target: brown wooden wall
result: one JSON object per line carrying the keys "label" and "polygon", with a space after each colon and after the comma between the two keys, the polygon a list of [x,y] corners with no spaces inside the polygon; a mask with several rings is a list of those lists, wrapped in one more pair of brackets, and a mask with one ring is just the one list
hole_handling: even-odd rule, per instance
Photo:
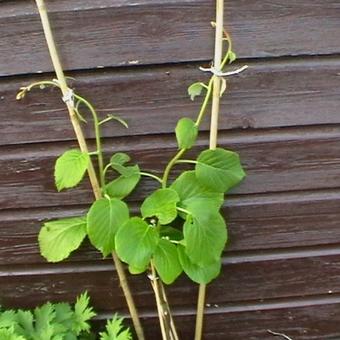
{"label": "brown wooden wall", "polygon": [[[224,210],[229,223],[230,243],[224,257],[222,275],[209,286],[204,339],[236,340],[241,339],[274,340],[267,330],[285,333],[295,340],[340,339],[340,20],[340,2],[336,0],[228,0],[226,4],[227,26],[233,37],[236,51],[240,58],[238,65],[248,64],[250,70],[230,79],[230,92],[222,101],[220,144],[240,152],[248,176],[244,183],[230,194]],[[43,220],[76,215],[86,211],[92,196],[87,183],[76,190],[57,193],[53,181],[54,159],[67,148],[76,145],[64,106],[56,91],[35,92],[22,102],[16,102],[15,95],[18,88],[35,80],[54,77],[33,0],[3,0],[0,5],[0,304],[7,307],[31,307],[46,301],[73,300],[81,291],[88,290],[102,319],[114,311],[126,311],[123,297],[110,261],[103,260],[87,243],[65,263],[48,265],[40,256],[37,246],[37,234]],[[206,77],[197,69],[201,65],[207,65],[213,54],[213,32],[208,23],[214,19],[214,0],[48,0],[48,6],[63,62],[68,75],[76,78],[74,85],[78,91],[93,101],[102,114],[117,113],[129,122],[128,130],[114,124],[105,126],[105,146],[108,151],[129,151],[143,169],[161,171],[176,147],[173,132],[177,119],[183,115],[195,117],[198,102],[191,102],[186,93],[187,85]],[[192,340],[197,287],[183,277],[168,292],[183,340]],[[160,339],[151,288],[143,275],[130,279],[136,299],[142,313],[148,339]],[[129,200],[135,205],[155,187],[146,179]],[[194,152],[207,145],[207,123]]]}

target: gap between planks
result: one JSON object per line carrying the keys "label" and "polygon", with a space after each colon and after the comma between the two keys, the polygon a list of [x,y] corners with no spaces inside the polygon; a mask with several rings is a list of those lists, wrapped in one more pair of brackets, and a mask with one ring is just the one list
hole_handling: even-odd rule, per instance
{"label": "gap between planks", "polygon": [[[274,249],[253,251],[227,252],[222,259],[222,265],[227,266],[232,264],[251,263],[269,261],[280,261],[294,259],[308,258],[340,255],[340,245],[324,245],[304,247],[284,248],[278,250]],[[49,275],[55,275],[73,273],[107,272],[112,272],[112,264],[107,261],[103,261],[103,263],[98,262],[90,263],[77,262],[54,264],[30,264],[28,269],[26,265],[9,265],[0,266],[0,277],[32,276]]]}

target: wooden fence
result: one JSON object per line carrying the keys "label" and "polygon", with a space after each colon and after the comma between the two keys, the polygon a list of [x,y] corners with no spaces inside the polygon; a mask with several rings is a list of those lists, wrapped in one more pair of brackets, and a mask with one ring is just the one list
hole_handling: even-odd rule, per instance
{"label": "wooden fence", "polygon": [[[335,0],[260,0],[226,0],[227,29],[231,32],[239,59],[238,65],[249,64],[249,70],[230,79],[229,93],[222,101],[220,144],[239,152],[248,175],[244,183],[230,194],[224,211],[229,223],[230,243],[224,257],[222,275],[209,286],[204,339],[236,340],[241,339],[274,340],[267,330],[284,333],[296,340],[340,339],[340,25],[340,2]],[[38,79],[51,79],[53,74],[39,19],[33,1],[21,0],[3,0],[0,4],[0,303],[6,307],[31,307],[46,301],[73,300],[81,291],[88,290],[101,318],[115,311],[126,311],[125,303],[110,261],[104,260],[87,243],[65,263],[48,265],[40,255],[37,246],[37,234],[43,220],[76,215],[86,211],[92,198],[89,185],[85,184],[76,190],[57,193],[53,181],[54,161],[65,149],[76,145],[67,113],[57,91],[33,92],[22,102],[15,101],[16,89]],[[209,23],[214,17],[214,0],[48,0],[48,6],[64,66],[78,92],[92,100],[101,114],[117,113],[129,122],[130,129],[108,124],[104,130],[106,151],[129,151],[143,169],[161,171],[176,148],[173,132],[177,119],[183,115],[194,117],[199,104],[190,101],[186,93],[188,85],[207,76],[198,70],[199,65],[208,65],[213,55],[213,32]],[[193,338],[195,306],[197,287],[183,277],[168,290],[182,338],[188,340]],[[153,296],[149,284],[143,275],[131,278],[135,298],[141,310],[149,339],[160,339]],[[129,200],[136,204],[155,187],[146,179]],[[194,152],[208,144],[207,123]],[[89,130],[87,136],[94,139]]]}

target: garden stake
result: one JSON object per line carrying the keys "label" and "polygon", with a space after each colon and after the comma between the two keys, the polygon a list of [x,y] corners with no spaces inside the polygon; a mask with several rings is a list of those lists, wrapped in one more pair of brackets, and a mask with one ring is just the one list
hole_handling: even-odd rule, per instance
{"label": "garden stake", "polygon": [[[63,70],[61,65],[56,46],[53,36],[44,0],[36,0],[46,40],[52,61],[57,77],[63,97],[64,102],[67,106],[70,117],[79,145],[82,152],[88,153],[87,145],[76,113],[74,107],[73,96],[73,92],[67,85]],[[112,251],[112,255],[116,270],[118,274],[121,286],[124,293],[137,336],[139,340],[143,340],[145,339],[143,331],[135,305],[122,264],[115,253]],[[100,199],[102,195],[96,174],[91,159],[88,168],[88,172],[94,195],[96,199]]]}
{"label": "garden stake", "polygon": [[[214,63],[213,65],[214,69],[218,72],[222,72],[221,66],[222,62],[223,42],[224,18],[224,0],[216,0],[216,23]],[[221,77],[214,75],[213,78],[213,89],[212,106],[209,147],[212,150],[216,149],[217,143],[218,122],[219,110],[220,106],[221,86]],[[201,340],[202,336],[204,312],[206,291],[206,284],[200,284],[199,288],[196,319],[195,340]]]}

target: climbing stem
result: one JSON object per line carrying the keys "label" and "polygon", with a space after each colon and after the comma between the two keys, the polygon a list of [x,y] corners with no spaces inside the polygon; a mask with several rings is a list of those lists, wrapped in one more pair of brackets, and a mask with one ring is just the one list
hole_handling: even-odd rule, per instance
{"label": "climbing stem", "polygon": [[166,188],[169,175],[170,172],[172,168],[176,163],[183,155],[185,153],[186,149],[180,149],[177,153],[170,161],[167,165],[165,169],[164,174],[162,180],[162,188]]}
{"label": "climbing stem", "polygon": [[196,126],[200,126],[202,120],[206,112],[207,107],[209,103],[209,101],[211,97],[213,86],[213,78],[215,77],[211,77],[207,87],[207,92],[202,105],[197,119],[195,123]]}
{"label": "climbing stem", "polygon": [[[46,40],[52,61],[63,97],[66,98],[70,95],[70,90],[67,85],[65,76],[61,65],[49,20],[44,0],[36,0]],[[129,309],[133,322],[138,339],[143,340],[145,339],[139,318],[127,280],[123,266],[114,252],[112,255],[120,281]],[[67,106],[72,124],[79,144],[80,149],[84,152],[88,153],[88,149],[83,132],[82,131],[74,105],[73,98],[69,98],[65,102]],[[88,172],[93,191],[96,199],[98,199],[102,197],[101,189],[91,160],[88,167]]]}
{"label": "climbing stem", "polygon": [[143,176],[152,178],[159,182],[161,185],[162,183],[162,179],[159,177],[150,173],[144,172],[140,172],[140,175]]}
{"label": "climbing stem", "polygon": [[90,111],[92,115],[94,124],[95,136],[98,161],[99,172],[99,176],[101,188],[105,188],[104,172],[103,151],[102,149],[101,136],[100,124],[97,113],[94,108],[92,104],[84,98],[76,94],[74,94],[74,96],[79,102],[84,104]]}

